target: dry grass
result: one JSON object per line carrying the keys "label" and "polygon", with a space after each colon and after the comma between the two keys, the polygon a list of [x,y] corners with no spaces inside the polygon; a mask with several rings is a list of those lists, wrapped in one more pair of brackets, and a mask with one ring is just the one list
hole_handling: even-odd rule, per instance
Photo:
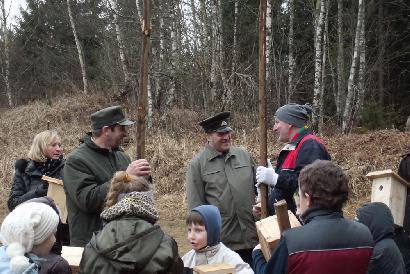
{"label": "dry grass", "polygon": [[[183,219],[186,213],[185,192],[185,171],[190,159],[202,148],[205,139],[196,123],[206,115],[192,111],[174,109],[163,122],[155,116],[153,129],[147,134],[147,157],[152,166],[157,198],[157,205],[162,219],[161,223],[167,231],[177,239],[182,251],[186,251],[185,230]],[[36,102],[3,112],[0,118],[0,146],[2,153],[0,157],[1,198],[0,207],[0,219],[7,213],[6,202],[12,181],[14,160],[26,156],[34,134],[46,129],[47,121],[61,133],[65,154],[70,153],[78,144],[80,139],[89,129],[89,114],[106,106],[117,104],[109,101],[102,96],[79,96],[55,99],[50,106],[45,102]],[[352,196],[345,209],[346,215],[350,217],[354,217],[354,211],[360,204],[369,199],[370,191],[370,185],[364,176],[370,171],[389,168],[396,170],[401,154],[410,147],[409,134],[393,130],[384,130],[365,134],[335,135],[324,139],[334,160],[345,169],[351,180]],[[258,129],[255,125],[255,118],[240,114],[235,114],[233,118],[233,126],[236,130],[234,134],[234,144],[246,148],[257,160],[259,147],[258,142]],[[273,163],[282,145],[277,143],[272,133],[268,135],[268,149]],[[130,143],[125,149],[131,156],[135,155],[135,132],[130,131]],[[129,116],[136,117],[136,108],[130,105],[125,105]]]}

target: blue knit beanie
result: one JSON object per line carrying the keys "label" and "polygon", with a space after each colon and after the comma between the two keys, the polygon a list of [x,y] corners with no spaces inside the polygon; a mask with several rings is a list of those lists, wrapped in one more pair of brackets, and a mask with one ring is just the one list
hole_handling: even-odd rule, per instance
{"label": "blue knit beanie", "polygon": [[221,228],[221,218],[219,209],[215,206],[211,205],[202,205],[195,208],[191,210],[199,213],[203,218],[203,219],[207,233],[207,245],[210,246],[214,246],[218,244],[219,244],[220,240]]}

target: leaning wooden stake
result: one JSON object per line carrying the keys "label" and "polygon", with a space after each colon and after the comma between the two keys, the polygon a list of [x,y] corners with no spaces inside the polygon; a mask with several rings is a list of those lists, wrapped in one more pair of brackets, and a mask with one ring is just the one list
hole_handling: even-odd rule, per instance
{"label": "leaning wooden stake", "polygon": [[[266,47],[266,14],[267,4],[266,0],[260,0],[259,7],[259,123],[260,145],[260,150],[259,165],[263,166],[267,166],[267,137],[266,114]],[[261,217],[265,219],[268,215],[267,201],[268,197],[267,186],[264,184],[260,184],[261,202]]]}
{"label": "leaning wooden stake", "polygon": [[136,131],[137,147],[137,159],[145,158],[145,142],[146,122],[148,98],[148,70],[150,43],[150,33],[151,31],[150,26],[151,0],[144,0],[144,6],[142,28],[143,37],[142,50],[142,55],[140,63],[139,93],[138,96],[137,133]]}
{"label": "leaning wooden stake", "polygon": [[279,228],[281,234],[288,229],[291,228],[289,217],[288,213],[287,204],[285,200],[280,200],[280,201],[274,204],[275,212],[277,216],[277,220]]}

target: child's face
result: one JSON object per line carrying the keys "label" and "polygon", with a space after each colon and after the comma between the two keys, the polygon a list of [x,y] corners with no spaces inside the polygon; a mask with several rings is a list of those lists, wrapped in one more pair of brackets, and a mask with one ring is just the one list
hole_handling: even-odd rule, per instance
{"label": "child's face", "polygon": [[188,241],[190,242],[192,249],[197,250],[199,250],[207,246],[207,230],[206,232],[205,226],[192,223],[188,225]]}

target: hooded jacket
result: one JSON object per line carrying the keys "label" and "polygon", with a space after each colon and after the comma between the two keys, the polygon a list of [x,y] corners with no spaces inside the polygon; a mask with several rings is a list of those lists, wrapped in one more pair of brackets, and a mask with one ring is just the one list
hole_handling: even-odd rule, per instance
{"label": "hooded jacket", "polygon": [[389,208],[383,203],[376,202],[367,204],[357,210],[357,217],[358,221],[366,225],[371,232],[374,239],[375,244],[368,270],[368,274],[405,274],[406,272],[403,259],[399,249],[393,240],[393,227],[394,223],[392,215]]}
{"label": "hooded jacket", "polygon": [[155,210],[149,202],[149,198],[153,196],[137,192],[133,192],[128,194],[118,203],[102,212],[101,216],[103,220],[107,222],[103,229],[99,232],[94,234],[89,243],[85,247],[80,264],[80,273],[88,274],[93,273],[103,274],[128,273],[153,274],[160,273],[182,273],[183,266],[178,254],[178,249],[175,240],[163,232],[159,226],[154,224],[158,217]]}

